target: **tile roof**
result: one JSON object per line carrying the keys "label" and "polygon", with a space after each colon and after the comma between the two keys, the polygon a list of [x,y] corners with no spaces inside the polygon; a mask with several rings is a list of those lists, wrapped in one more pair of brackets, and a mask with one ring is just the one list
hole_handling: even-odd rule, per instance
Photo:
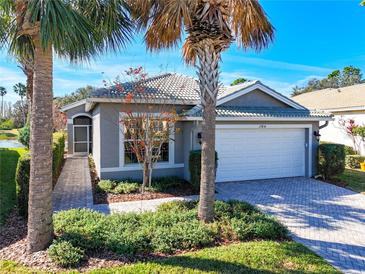
{"label": "tile roof", "polygon": [[[197,80],[191,77],[173,73],[168,73],[146,79],[143,85],[147,94],[153,95],[154,99],[169,100],[174,100],[192,102],[195,104],[200,104],[200,98],[198,93],[199,87]],[[134,85],[129,82],[121,84],[123,88],[122,90],[115,87],[107,88],[100,88],[95,90],[90,94],[89,98],[124,98],[133,89]],[[218,99],[226,96],[232,93],[257,83],[257,81],[249,81],[242,84],[230,87],[221,86],[218,95]]]}
{"label": "tile roof", "polygon": [[[222,118],[227,117],[255,118],[317,118],[331,118],[331,114],[321,111],[299,110],[298,109],[273,107],[272,108],[264,107],[246,107],[224,106],[218,106],[216,109],[217,116]],[[185,113],[186,116],[193,117],[201,117],[202,113],[202,109],[199,107],[195,107],[189,111]]]}
{"label": "tile roof", "polygon": [[346,87],[338,88],[332,88],[315,91],[306,93],[292,97],[292,101],[293,100],[306,107],[310,109],[331,109],[342,108],[365,107],[365,83]]}

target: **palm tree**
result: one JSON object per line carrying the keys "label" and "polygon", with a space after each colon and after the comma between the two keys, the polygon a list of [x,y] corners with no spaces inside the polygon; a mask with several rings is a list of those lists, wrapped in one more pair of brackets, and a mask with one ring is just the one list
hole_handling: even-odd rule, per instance
{"label": "palm tree", "polygon": [[23,99],[26,95],[27,93],[26,86],[22,83],[18,83],[13,86],[13,88],[14,92],[19,95],[22,109],[23,113],[23,121],[24,125],[26,121],[26,113],[24,109],[24,103]]}
{"label": "palm tree", "polygon": [[30,145],[31,153],[31,163],[29,195],[27,248],[30,253],[46,248],[53,237],[52,214],[52,109],[53,52],[59,56],[68,59],[72,62],[80,62],[88,59],[107,50],[117,50],[129,42],[132,26],[129,19],[128,8],[124,0],[96,0],[92,1],[82,0],[0,0],[0,46],[8,47],[11,54],[20,59],[31,57],[33,73],[33,84]]}
{"label": "palm tree", "polygon": [[1,102],[1,118],[3,118],[4,114],[4,96],[5,96],[7,92],[5,88],[0,86],[0,95],[2,99]]}
{"label": "palm tree", "polygon": [[183,58],[189,64],[196,65],[198,73],[201,103],[203,108],[202,139],[202,155],[199,212],[200,219],[206,222],[212,221],[214,217],[215,171],[215,110],[219,85],[219,65],[222,52],[229,48],[230,44],[235,40],[244,48],[252,48],[258,51],[266,47],[273,40],[274,28],[268,20],[264,11],[257,0],[185,0],[181,1],[161,0],[129,0],[133,16],[139,27],[146,30],[144,38],[148,49],[152,51],[176,46],[182,37],[184,30],[186,30],[186,37],[183,47]]}

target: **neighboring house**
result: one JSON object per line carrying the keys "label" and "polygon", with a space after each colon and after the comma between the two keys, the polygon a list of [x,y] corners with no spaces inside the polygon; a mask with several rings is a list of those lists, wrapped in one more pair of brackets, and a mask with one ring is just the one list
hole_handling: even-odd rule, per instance
{"label": "neighboring house", "polygon": [[[343,126],[343,122],[351,119],[354,120],[356,125],[363,126],[365,125],[365,84],[358,84],[356,85],[346,87],[325,89],[307,93],[292,97],[293,100],[309,109],[314,109],[321,110],[332,113],[334,116],[334,121],[329,122],[329,125],[320,130],[321,140],[324,141],[339,143],[354,147],[354,143],[352,137],[346,132],[346,128]],[[358,137],[356,140],[356,145],[361,154],[365,156],[365,143]]]}
{"label": "neighboring house", "polygon": [[[216,146],[218,158],[217,182],[301,176],[309,177],[316,174],[316,157],[318,141],[315,136],[319,129],[319,122],[331,120],[331,116],[323,112],[311,111],[257,81],[253,81],[230,87],[223,87],[220,91],[217,105]],[[142,177],[141,168],[130,150],[125,150],[129,141],[125,139],[120,121],[121,113],[126,106],[125,96],[131,84],[125,83],[123,93],[116,90],[103,88],[96,90],[85,100],[68,105],[63,108],[68,118],[68,154],[93,154],[98,173],[101,178],[117,179]],[[184,116],[174,125],[179,129],[172,140],[165,146],[164,161],[157,163],[153,173],[154,176],[179,176],[189,180],[189,152],[200,148],[201,126],[201,110],[199,106],[198,83],[193,78],[175,74],[166,74],[147,79],[144,83],[146,91],[156,97],[155,104],[164,103],[171,101]],[[148,108],[141,102],[134,105],[133,112],[144,111]]]}

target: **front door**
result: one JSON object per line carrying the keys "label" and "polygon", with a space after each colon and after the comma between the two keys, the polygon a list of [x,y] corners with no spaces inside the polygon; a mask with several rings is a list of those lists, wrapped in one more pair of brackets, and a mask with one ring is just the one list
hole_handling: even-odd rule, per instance
{"label": "front door", "polygon": [[74,125],[74,153],[77,154],[87,155],[91,153],[90,148],[91,144],[90,139],[91,134],[90,133],[90,126],[88,125]]}

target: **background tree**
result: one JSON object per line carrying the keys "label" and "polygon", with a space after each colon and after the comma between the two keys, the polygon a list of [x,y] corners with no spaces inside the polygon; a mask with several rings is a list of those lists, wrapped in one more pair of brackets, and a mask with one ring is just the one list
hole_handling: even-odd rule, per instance
{"label": "background tree", "polygon": [[243,83],[244,83],[249,80],[245,79],[246,78],[238,78],[234,80],[230,85],[232,86],[237,85]]}
{"label": "background tree", "polygon": [[199,82],[199,93],[203,111],[202,134],[202,161],[199,209],[198,215],[200,219],[206,222],[212,221],[214,217],[215,183],[215,127],[216,105],[219,86],[219,65],[221,58],[221,53],[226,50],[235,39],[242,48],[252,48],[258,51],[267,46],[273,39],[274,28],[268,20],[264,11],[257,0],[189,0],[181,1],[159,0],[129,0],[133,15],[140,28],[146,29],[145,40],[148,49],[153,51],[176,46],[180,40],[185,29],[186,37],[183,47],[183,56],[187,64],[196,65]]}
{"label": "background tree", "polygon": [[51,1],[33,0],[0,0],[0,47],[6,47],[11,54],[22,60],[32,56],[33,83],[33,91],[31,103],[32,109],[30,127],[31,169],[30,174],[27,249],[32,252],[46,248],[53,236],[52,221],[52,203],[51,199],[52,187],[52,114],[53,53],[68,59],[72,62],[80,62],[107,50],[116,50],[129,40],[132,26],[128,16],[127,6],[123,0],[95,1],[87,1],[55,0]]}
{"label": "background tree", "polygon": [[15,129],[16,128],[20,128],[23,127],[26,123],[27,119],[26,119],[28,112],[28,108],[27,101],[22,102],[19,100],[12,105],[12,112],[11,119],[13,120]]}
{"label": "background tree", "polygon": [[20,98],[20,104],[22,105],[20,109],[23,111],[23,121],[24,125],[26,121],[26,112],[24,108],[25,103],[24,101],[24,97],[26,97],[27,92],[26,87],[25,85],[21,83],[18,83],[13,86],[14,93],[15,92]]}
{"label": "background tree", "polygon": [[353,119],[346,119],[342,117],[341,117],[338,122],[339,125],[346,134],[351,138],[355,152],[358,154],[360,150],[359,145],[360,145],[356,137],[357,135],[356,128],[357,130],[358,126]]}
{"label": "background tree", "polygon": [[89,85],[87,85],[87,86],[79,88],[70,94],[64,96],[58,97],[54,99],[58,106],[61,107],[83,99],[87,98],[95,88]]}
{"label": "background tree", "polygon": [[7,93],[7,92],[5,88],[0,86],[0,90],[1,102],[1,118],[4,118],[4,97]]}
{"label": "background tree", "polygon": [[327,77],[320,80],[315,78],[309,80],[307,84],[303,87],[295,86],[292,91],[292,97],[300,94],[328,88],[337,88],[349,86],[361,83],[363,83],[362,74],[360,69],[352,66],[348,66],[344,67],[342,71],[338,70],[335,70],[328,75]]}

